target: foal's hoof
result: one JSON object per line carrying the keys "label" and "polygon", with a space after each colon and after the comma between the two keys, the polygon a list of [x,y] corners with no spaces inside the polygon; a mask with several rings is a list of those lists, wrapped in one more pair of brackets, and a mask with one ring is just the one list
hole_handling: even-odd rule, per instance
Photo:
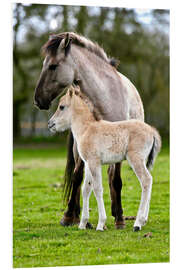
{"label": "foal's hoof", "polygon": [[100,231],[103,232],[104,230],[103,226],[101,229],[101,227],[97,227],[96,230],[96,231]]}
{"label": "foal's hoof", "polygon": [[115,224],[115,228],[118,229],[124,229],[125,228],[125,224],[124,220],[120,221],[116,221]]}
{"label": "foal's hoof", "polygon": [[93,229],[93,227],[91,223],[87,222],[86,227],[86,229]]}
{"label": "foal's hoof", "polygon": [[140,231],[142,229],[138,226],[135,226],[133,229],[134,232]]}

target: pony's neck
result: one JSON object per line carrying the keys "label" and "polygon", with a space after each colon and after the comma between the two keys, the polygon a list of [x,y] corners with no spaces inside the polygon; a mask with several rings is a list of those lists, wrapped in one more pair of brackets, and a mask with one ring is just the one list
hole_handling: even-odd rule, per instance
{"label": "pony's neck", "polygon": [[85,48],[81,48],[76,45],[72,46],[71,55],[73,61],[75,72],[75,81],[78,81],[79,87],[80,85],[81,90],[99,110],[104,118],[106,119],[105,115],[110,115],[112,110],[110,102],[111,98],[111,91],[116,92],[115,86],[116,80],[118,76],[115,73],[112,67],[102,59],[96,55],[90,52]]}
{"label": "pony's neck", "polygon": [[95,122],[95,119],[87,104],[79,97],[75,96],[72,101],[71,110],[72,114],[71,125],[72,132],[76,140],[78,141],[78,138],[83,135],[83,134],[87,129],[88,126],[92,124],[91,123]]}
{"label": "pony's neck", "polygon": [[100,67],[101,73],[101,76],[104,70],[104,66],[108,65],[99,57],[90,52],[85,48],[82,48],[78,46],[74,45],[73,47],[72,45],[72,50],[71,55],[74,63],[75,73],[75,81],[78,81],[79,84],[82,92],[92,100],[97,98],[98,94],[100,94],[101,90],[105,90],[103,86],[104,84],[99,73],[100,72],[98,68],[99,67]]}

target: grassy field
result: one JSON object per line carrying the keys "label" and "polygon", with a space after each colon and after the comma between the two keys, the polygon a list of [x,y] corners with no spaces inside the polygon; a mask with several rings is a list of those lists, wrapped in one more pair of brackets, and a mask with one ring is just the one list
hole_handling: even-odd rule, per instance
{"label": "grassy field", "polygon": [[[107,216],[107,230],[103,232],[97,232],[93,230],[80,231],[77,226],[64,228],[58,224],[63,214],[65,207],[62,202],[62,188],[64,168],[66,163],[66,152],[64,146],[54,145],[47,147],[34,144],[29,147],[18,146],[14,148],[13,193],[13,267],[28,267],[80,265],[113,264],[141,263],[156,262],[169,262],[169,151],[167,143],[163,148],[157,160],[152,173],[154,179],[149,217],[148,223],[144,226],[140,232],[133,232],[133,221],[126,221],[126,228],[123,230],[115,230],[110,208],[110,199],[107,175],[107,166],[103,166],[103,175],[104,197],[105,205]],[[124,215],[136,215],[139,204],[140,196],[140,185],[132,170],[129,167],[124,161],[122,174],[123,184],[122,201],[123,203]],[[97,206],[93,193],[90,199],[90,221],[95,228],[97,224],[98,216]],[[151,237],[144,237],[148,232],[152,233]]]}

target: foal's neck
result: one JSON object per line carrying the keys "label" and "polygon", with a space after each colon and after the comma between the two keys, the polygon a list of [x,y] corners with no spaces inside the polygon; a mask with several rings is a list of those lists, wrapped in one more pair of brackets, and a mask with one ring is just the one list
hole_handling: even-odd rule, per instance
{"label": "foal's neck", "polygon": [[74,97],[74,102],[72,106],[71,107],[72,114],[71,127],[73,134],[77,141],[84,133],[90,125],[96,121],[93,115],[88,106],[83,100],[78,97]]}

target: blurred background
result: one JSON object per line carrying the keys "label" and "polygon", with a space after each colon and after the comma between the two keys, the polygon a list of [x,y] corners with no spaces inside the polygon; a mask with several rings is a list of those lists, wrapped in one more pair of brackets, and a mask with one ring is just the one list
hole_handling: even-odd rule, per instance
{"label": "blurred background", "polygon": [[15,3],[13,6],[13,137],[15,142],[26,140],[58,140],[58,135],[51,135],[47,128],[47,121],[56,109],[57,101],[54,102],[52,107],[48,112],[39,110],[33,106],[34,90],[41,71],[43,58],[40,53],[41,47],[47,40],[50,33],[58,33],[66,31],[74,31],[87,37],[93,41],[98,42],[104,49],[106,53],[110,56],[120,60],[120,64],[118,70],[130,79],[136,87],[140,94],[144,105],[146,121],[156,127],[164,138],[169,138],[169,10],[115,8],[76,6],[49,5],[41,4],[25,4]]}

